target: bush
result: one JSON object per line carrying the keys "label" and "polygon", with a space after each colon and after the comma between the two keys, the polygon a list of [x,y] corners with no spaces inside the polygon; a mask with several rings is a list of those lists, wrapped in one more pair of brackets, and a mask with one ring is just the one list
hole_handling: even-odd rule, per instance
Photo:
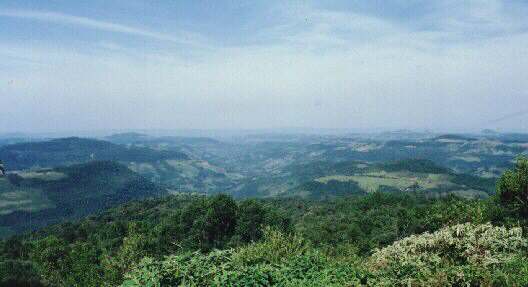
{"label": "bush", "polygon": [[[410,236],[391,245],[375,252],[369,260],[369,266],[372,272],[372,283],[377,286],[428,286],[488,286],[496,284],[501,285],[508,280],[509,286],[525,286],[528,282],[528,272],[526,260],[527,240],[522,237],[522,228],[515,228],[495,227],[490,224],[476,225],[469,223],[446,227],[436,232]],[[507,274],[519,274],[519,276],[511,276]]]}
{"label": "bush", "polygon": [[500,178],[497,184],[497,193],[502,203],[513,211],[525,218],[528,218],[528,158],[524,157],[519,157],[513,169],[506,171]]}
{"label": "bush", "polygon": [[131,272],[126,275],[126,279],[122,286],[231,286],[351,286],[358,285],[362,276],[355,264],[331,259],[314,249],[304,240],[294,235],[287,235],[267,229],[265,233],[265,241],[238,248],[220,251],[216,250],[204,255],[197,252],[183,255],[174,255],[166,257],[162,262],[147,257]]}

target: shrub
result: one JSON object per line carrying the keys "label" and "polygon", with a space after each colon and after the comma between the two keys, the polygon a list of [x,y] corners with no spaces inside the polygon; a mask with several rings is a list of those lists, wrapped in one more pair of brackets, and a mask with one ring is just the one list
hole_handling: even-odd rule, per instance
{"label": "shrub", "polygon": [[126,280],[122,285],[123,287],[138,286],[354,286],[360,284],[361,273],[354,262],[345,262],[332,259],[314,249],[304,240],[294,235],[284,235],[276,231],[266,230],[264,234],[265,238],[263,242],[251,244],[240,248],[220,251],[216,250],[204,255],[197,252],[183,255],[170,255],[160,262],[150,258],[144,258],[136,268],[125,276]]}
{"label": "shrub", "polygon": [[524,218],[528,218],[528,158],[524,157],[519,157],[513,169],[505,171],[498,181],[497,184],[497,193],[502,203],[513,211],[519,214]]}
{"label": "shrub", "polygon": [[[372,283],[377,286],[422,286],[426,285],[439,286],[489,286],[509,280],[509,286],[524,286],[528,281],[528,265],[523,263],[528,245],[527,240],[522,237],[522,228],[515,228],[495,227],[490,224],[477,225],[469,223],[446,227],[434,233],[426,233],[419,235],[413,235],[375,252],[369,260],[369,266],[372,272]],[[506,274],[521,274],[515,278]]]}

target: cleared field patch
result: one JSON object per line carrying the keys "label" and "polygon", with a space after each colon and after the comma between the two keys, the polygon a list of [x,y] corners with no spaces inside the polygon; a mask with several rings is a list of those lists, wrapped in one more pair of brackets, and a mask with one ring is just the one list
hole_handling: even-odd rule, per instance
{"label": "cleared field patch", "polygon": [[198,176],[200,171],[200,169],[194,166],[192,161],[174,160],[167,160],[166,163],[174,170],[179,172],[179,176],[187,178],[193,178]]}
{"label": "cleared field patch", "polygon": [[381,185],[393,187],[400,189],[404,189],[410,186],[415,182],[408,178],[393,178],[373,176],[363,175],[361,176],[328,176],[321,178],[315,180],[323,183],[327,183],[332,180],[344,182],[351,181],[357,182],[361,188],[368,192],[373,192],[377,190]]}
{"label": "cleared field patch", "polygon": [[459,160],[467,162],[479,162],[481,161],[480,157],[472,155],[460,155],[462,156],[457,156],[453,157],[453,160]]}
{"label": "cleared field patch", "polygon": [[484,198],[488,197],[488,194],[483,191],[472,189],[469,189],[465,190],[454,190],[449,192],[456,195],[457,195],[461,197],[468,198],[468,199],[475,198]]}
{"label": "cleared field patch", "polygon": [[43,170],[41,171],[36,171],[18,172],[17,174],[23,178],[26,179],[37,179],[47,181],[53,181],[62,179],[66,177],[68,177],[63,173],[50,170]]}
{"label": "cleared field patch", "polygon": [[130,163],[128,166],[130,170],[142,174],[148,173],[152,173],[156,172],[156,170],[154,166],[152,164],[148,163]]}
{"label": "cleared field patch", "polygon": [[33,188],[19,187],[12,185],[5,179],[0,179],[0,215],[6,215],[18,210],[25,211],[37,211],[54,207],[53,203],[43,195],[42,190]]}
{"label": "cleared field patch", "polygon": [[400,190],[404,190],[417,184],[419,189],[431,189],[455,185],[449,181],[449,176],[441,174],[429,174],[407,173],[403,172],[399,173],[390,173],[382,171],[374,172],[364,174],[348,176],[339,175],[335,175],[318,178],[315,180],[323,183],[327,183],[331,180],[342,181],[342,182],[349,181],[357,182],[361,188],[368,192],[375,192],[382,186],[386,186],[396,188]]}

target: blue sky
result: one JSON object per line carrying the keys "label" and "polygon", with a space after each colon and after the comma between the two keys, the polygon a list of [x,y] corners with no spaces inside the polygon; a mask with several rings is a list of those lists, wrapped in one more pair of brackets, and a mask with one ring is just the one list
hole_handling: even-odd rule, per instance
{"label": "blue sky", "polygon": [[451,131],[478,130],[482,128],[528,131],[528,116],[523,112],[528,105],[528,4],[524,1],[443,1],[142,1],[138,0],[116,1],[4,1],[0,2],[0,96],[3,108],[0,114],[0,132],[123,129],[232,129],[298,127],[361,129],[385,128],[389,129],[406,128]]}

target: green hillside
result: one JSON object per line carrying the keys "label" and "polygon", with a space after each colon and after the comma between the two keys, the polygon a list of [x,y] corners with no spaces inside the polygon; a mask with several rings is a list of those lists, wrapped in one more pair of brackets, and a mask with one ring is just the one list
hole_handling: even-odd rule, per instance
{"label": "green hillside", "polygon": [[133,162],[126,164],[130,169],[150,180],[157,183],[174,192],[199,192],[209,194],[217,193],[221,191],[228,192],[233,189],[242,179],[242,175],[229,172],[204,160],[190,159],[183,160],[173,159],[154,162],[142,162],[144,163]]}
{"label": "green hillside", "polygon": [[[494,180],[505,168],[510,168],[516,156],[526,151],[528,143],[516,142],[503,142],[498,138],[489,139],[485,137],[466,135],[442,135],[434,137],[393,139],[381,137],[371,138],[360,135],[345,137],[305,136],[248,136],[224,142],[208,138],[166,137],[155,137],[136,133],[115,134],[106,138],[116,143],[88,139],[70,138],[10,145],[0,148],[0,155],[9,170],[66,165],[104,159],[118,161],[150,180],[174,192],[197,192],[211,194],[226,192],[238,198],[298,195],[310,196],[310,192],[299,189],[307,184],[312,190],[321,184],[313,183],[321,178],[325,182],[327,176],[334,176],[339,190],[351,180],[361,186],[362,190],[368,192],[379,189],[388,190],[404,190],[416,183],[420,186],[419,190],[431,190],[435,193],[442,194],[454,192],[468,196],[482,197],[493,192]],[[328,195],[314,194],[314,198],[322,198]],[[344,178],[339,176],[352,176],[356,178]],[[434,174],[450,174],[446,176],[438,176]]]}
{"label": "green hillside", "polygon": [[188,157],[181,152],[156,150],[145,147],[127,147],[123,145],[119,145],[104,141],[98,140],[72,137],[40,142],[30,142],[13,144],[0,147],[0,158],[5,164],[9,170],[20,170],[38,167],[53,167],[86,162],[96,160],[107,160],[125,162],[150,162],[169,159],[187,159]]}
{"label": "green hillside", "polygon": [[[36,286],[176,286],[327,286],[406,286],[407,282],[423,283],[446,282],[439,286],[449,286],[460,283],[478,286],[491,279],[498,286],[521,286],[526,283],[527,241],[519,228],[512,226],[508,222],[520,220],[491,200],[466,200],[454,197],[430,199],[414,195],[382,193],[376,192],[365,196],[340,198],[329,201],[313,201],[297,199],[235,201],[226,196],[207,197],[185,196],[174,196],[130,203],[77,222],[52,226],[33,233],[0,242],[0,271],[5,284],[32,284]],[[507,227],[489,225],[489,221]]]}
{"label": "green hillside", "polygon": [[[515,165],[510,158],[521,149],[517,145],[493,144],[480,138],[445,136],[408,142],[380,142],[347,138],[327,138],[303,137],[289,141],[275,141],[227,143],[198,139],[189,142],[168,138],[151,138],[133,133],[114,137],[124,145],[100,141],[71,139],[59,140],[63,145],[36,143],[3,146],[23,165],[24,154],[53,167],[37,168],[39,164],[17,171],[6,161],[10,173],[0,179],[0,235],[7,239],[0,241],[0,286],[339,286],[428,286],[440,282],[439,286],[523,286],[527,284],[528,241],[521,231],[526,228],[528,208],[524,201],[528,166],[522,157]],[[499,179],[481,177],[440,165],[437,160],[448,150],[450,157],[462,157],[466,160],[482,151],[481,161],[465,161],[485,169],[488,163],[483,157],[499,156],[514,168]],[[100,156],[108,152],[115,161],[97,161],[92,154],[85,158],[96,144]],[[426,152],[403,153],[402,145]],[[66,141],[74,146],[70,150],[64,145]],[[191,156],[178,158],[182,151]]]}
{"label": "green hillside", "polygon": [[42,227],[48,224],[82,217],[115,205],[135,199],[159,195],[163,192],[154,184],[130,170],[125,166],[114,162],[104,161],[94,161],[88,163],[50,169],[12,173],[6,177],[0,178],[0,205],[2,209],[0,216],[1,235]]}
{"label": "green hillside", "polygon": [[294,170],[288,180],[293,181],[296,177],[298,184],[275,195],[286,196],[298,196],[315,199],[329,198],[350,195],[356,195],[379,191],[386,192],[418,192],[435,197],[453,194],[471,198],[485,198],[494,192],[495,180],[482,178],[470,175],[458,174],[446,168],[441,167],[428,160],[416,159],[411,159],[381,163],[371,163],[356,161],[341,162],[334,164],[319,162],[295,166]]}

